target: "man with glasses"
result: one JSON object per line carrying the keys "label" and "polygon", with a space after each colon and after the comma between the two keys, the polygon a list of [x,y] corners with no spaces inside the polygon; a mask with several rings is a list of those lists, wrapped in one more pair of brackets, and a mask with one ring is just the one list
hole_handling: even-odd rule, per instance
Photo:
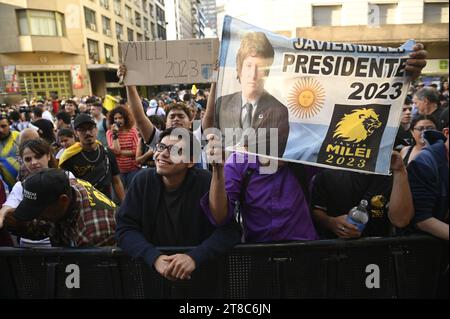
{"label": "man with glasses", "polygon": [[[130,110],[136,122],[136,126],[140,133],[144,141],[149,147],[154,148],[160,137],[161,131],[156,127],[152,123],[146,115],[143,109],[140,97],[135,85],[126,86],[126,87]],[[192,127],[194,118],[189,109],[184,103],[174,103],[169,106],[167,113],[165,127],[168,128],[184,128],[189,130]],[[206,169],[207,167],[207,161],[205,152],[201,152],[195,160],[197,166]],[[199,143],[202,141],[203,127],[201,126],[192,132]],[[122,64],[117,73],[118,78],[123,78],[126,74],[126,67]]]}
{"label": "man with glasses", "polygon": [[[129,188],[124,201],[119,211],[117,218],[116,239],[120,247],[131,256],[143,258],[145,262],[162,276],[170,280],[185,279],[190,279],[192,272],[200,266],[203,262],[226,252],[239,242],[241,237],[240,230],[235,222],[222,227],[214,228],[204,213],[199,201],[208,194],[211,182],[211,173],[206,170],[196,168],[193,161],[200,146],[191,132],[183,128],[170,128],[160,133],[159,141],[156,145],[155,159],[156,169],[141,170],[135,177]],[[157,249],[158,246],[197,246],[185,254],[166,255]],[[180,134],[185,138],[179,139]],[[202,282],[208,281],[203,278]]]}
{"label": "man with glasses", "polygon": [[15,184],[17,175],[20,167],[20,164],[17,158],[18,142],[19,132],[10,130],[10,124],[7,115],[4,113],[0,113],[0,173],[3,179],[6,183],[10,190],[13,186]]}
{"label": "man with glasses", "polygon": [[108,197],[112,199],[111,184],[119,202],[122,202],[125,196],[123,185],[120,178],[120,173],[115,156],[111,151],[106,148],[96,139],[98,131],[96,124],[92,117],[86,114],[80,114],[75,119],[74,124],[75,132],[80,141],[65,150],[60,159],[59,166],[64,169],[72,172],[78,178],[86,180]]}

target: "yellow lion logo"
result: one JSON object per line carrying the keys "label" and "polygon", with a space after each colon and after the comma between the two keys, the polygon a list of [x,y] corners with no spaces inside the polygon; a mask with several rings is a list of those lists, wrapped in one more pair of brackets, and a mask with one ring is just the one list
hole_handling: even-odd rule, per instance
{"label": "yellow lion logo", "polygon": [[349,114],[345,114],[342,120],[338,123],[334,132],[333,138],[339,138],[347,142],[358,143],[364,140],[368,137],[372,135],[375,129],[379,128],[382,124],[379,120],[379,115],[372,109],[363,108],[354,110]]}
{"label": "yellow lion logo", "polygon": [[377,209],[380,209],[384,207],[386,203],[386,200],[384,196],[382,195],[375,195],[377,196],[373,196],[370,201],[371,202],[371,206]]}

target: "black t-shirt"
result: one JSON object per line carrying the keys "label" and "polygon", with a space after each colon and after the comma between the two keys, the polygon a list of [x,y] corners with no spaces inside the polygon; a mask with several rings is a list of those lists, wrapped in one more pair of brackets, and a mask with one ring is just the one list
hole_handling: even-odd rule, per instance
{"label": "black t-shirt", "polygon": [[156,245],[169,246],[181,246],[185,243],[184,239],[181,219],[182,205],[183,204],[181,199],[183,194],[180,189],[170,192],[165,190],[161,193],[161,197],[158,206],[157,222],[156,223],[157,225],[152,243]]}
{"label": "black t-shirt", "polygon": [[[324,170],[316,176],[313,183],[312,200],[312,207],[324,210],[329,216],[336,217],[348,213],[350,209],[358,205],[362,199],[366,199],[369,204],[368,208],[369,220],[363,232],[362,236],[389,236],[392,228],[387,215],[392,185],[392,177],[388,176],[363,174],[348,171],[332,170]],[[321,237],[328,238],[336,238],[336,235],[330,231],[317,227]]]}
{"label": "black t-shirt", "polygon": [[[150,146],[146,144],[144,139],[141,137],[140,136],[141,150],[142,155],[146,154],[150,149]],[[146,162],[142,164],[148,167],[155,167],[155,163],[152,156]]]}
{"label": "black t-shirt", "polygon": [[413,139],[411,132],[408,128],[408,130],[404,130],[402,126],[400,126],[395,139],[395,148],[397,149],[398,146],[405,146],[412,145]]}
{"label": "black t-shirt", "polygon": [[[440,107],[439,106],[436,110],[431,113],[431,117],[432,115],[436,120],[439,123],[441,116],[441,115],[444,110],[444,108]],[[438,130],[442,130],[443,128],[438,126],[437,128]]]}
{"label": "black t-shirt", "polygon": [[116,176],[120,173],[115,156],[111,151],[103,147],[99,146],[96,151],[83,151],[75,155],[66,161],[61,165],[63,169],[70,171],[74,174],[75,177],[88,181],[97,189],[110,198],[111,198],[111,188],[112,176]]}

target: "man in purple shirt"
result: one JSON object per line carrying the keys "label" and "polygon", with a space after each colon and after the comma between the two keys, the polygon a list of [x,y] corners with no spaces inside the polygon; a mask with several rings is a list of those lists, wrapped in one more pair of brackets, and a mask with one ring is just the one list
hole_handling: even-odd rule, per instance
{"label": "man in purple shirt", "polygon": [[[209,142],[207,152],[213,165],[213,174],[210,192],[202,198],[201,205],[213,225],[222,225],[234,218],[237,202],[240,202],[242,192],[245,199],[240,205],[240,209],[244,227],[245,241],[254,243],[265,242],[273,242],[299,240],[314,240],[319,239],[313,224],[307,199],[297,177],[286,163],[280,162],[277,171],[272,174],[261,174],[261,167],[260,158],[252,158],[257,160],[253,162],[250,157],[241,153],[232,153],[224,166],[218,157],[222,156],[221,143],[208,136]],[[308,185],[313,174],[313,169],[303,167]],[[247,177],[248,181],[244,182]]]}

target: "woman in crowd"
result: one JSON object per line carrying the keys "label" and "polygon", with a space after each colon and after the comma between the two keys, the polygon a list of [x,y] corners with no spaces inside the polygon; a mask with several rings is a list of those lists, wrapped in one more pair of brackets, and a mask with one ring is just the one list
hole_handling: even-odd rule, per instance
{"label": "woman in crowd", "polygon": [[122,182],[126,190],[127,189],[132,179],[139,169],[139,167],[136,161],[136,154],[139,140],[138,131],[133,126],[134,122],[130,114],[126,108],[119,106],[114,109],[109,113],[108,120],[110,129],[107,132],[107,136],[108,146],[116,156],[117,161],[121,175]]}
{"label": "woman in crowd", "polygon": [[401,150],[401,155],[406,166],[416,157],[425,146],[425,142],[421,134],[426,130],[437,130],[437,123],[436,119],[432,116],[426,115],[418,115],[411,123],[410,130],[413,137],[413,144],[409,146],[405,147]]}
{"label": "woman in crowd", "polygon": [[[52,148],[44,139],[34,139],[24,142],[19,149],[19,155],[30,175],[38,172],[43,169],[50,168],[56,168],[57,164],[52,152]],[[22,200],[23,198],[23,191],[22,182],[18,181],[13,188],[8,196],[6,201],[1,209],[1,213],[6,213],[4,212],[15,210]],[[21,238],[20,241],[20,246],[50,246],[50,242],[48,238],[37,241]],[[72,174],[68,173],[70,178],[74,178]]]}

